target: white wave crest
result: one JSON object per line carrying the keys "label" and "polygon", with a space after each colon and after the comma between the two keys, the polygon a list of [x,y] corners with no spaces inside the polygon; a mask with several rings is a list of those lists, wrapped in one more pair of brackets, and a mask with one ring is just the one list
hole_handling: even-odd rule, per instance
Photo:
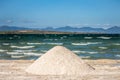
{"label": "white wave crest", "polygon": [[12,55],[11,58],[22,58],[26,56],[18,56]]}
{"label": "white wave crest", "polygon": [[97,54],[99,52],[88,52],[86,53],[93,54]]}
{"label": "white wave crest", "polygon": [[26,44],[30,45],[28,44],[32,45],[36,44],[34,45],[40,44],[44,44],[42,43],[31,43],[29,42]]}
{"label": "white wave crest", "polygon": [[23,54],[25,53],[21,52],[7,52],[7,54],[12,55]]}
{"label": "white wave crest", "polygon": [[36,53],[24,53],[25,56],[40,56],[44,54],[42,53],[38,53],[40,54]]}
{"label": "white wave crest", "polygon": [[72,45],[88,45],[88,43],[72,43]]}
{"label": "white wave crest", "polygon": [[98,37],[96,38],[107,39],[111,39],[113,37],[109,37],[101,36],[102,37]]}
{"label": "white wave crest", "polygon": [[63,45],[63,43],[47,43],[45,44],[56,45]]}
{"label": "white wave crest", "polygon": [[7,50],[0,49],[0,52],[6,52]]}
{"label": "white wave crest", "polygon": [[28,45],[33,44],[39,44],[46,45],[44,44],[53,45],[63,45],[63,43],[27,43]]}
{"label": "white wave crest", "polygon": [[21,52],[23,53],[28,52],[32,52],[37,50],[12,50],[15,52]]}
{"label": "white wave crest", "polygon": [[84,39],[92,39],[94,37],[84,37]]}
{"label": "white wave crest", "polygon": [[54,39],[56,41],[59,39]]}
{"label": "white wave crest", "polygon": [[3,45],[10,45],[10,43],[3,43]]}
{"label": "white wave crest", "polygon": [[96,44],[100,44],[102,42],[87,42],[85,43],[72,43],[72,45],[85,45]]}
{"label": "white wave crest", "polygon": [[26,52],[8,52],[6,53],[12,56],[17,56],[21,55],[28,56],[39,56],[43,55],[43,53],[39,53],[38,55],[38,53]]}
{"label": "white wave crest", "polygon": [[83,51],[75,50],[72,52],[77,53],[86,53],[86,51]]}
{"label": "white wave crest", "polygon": [[113,43],[113,45],[120,45],[120,43]]}
{"label": "white wave crest", "polygon": [[9,46],[12,48],[17,48],[22,49],[26,49],[36,47],[34,46]]}
{"label": "white wave crest", "polygon": [[97,54],[99,52],[94,52],[86,51],[74,50],[72,51],[75,53],[86,53],[93,54]]}
{"label": "white wave crest", "polygon": [[107,47],[99,47],[97,48],[103,49],[107,49]]}
{"label": "white wave crest", "polygon": [[120,54],[118,54],[114,56],[119,57],[120,57]]}

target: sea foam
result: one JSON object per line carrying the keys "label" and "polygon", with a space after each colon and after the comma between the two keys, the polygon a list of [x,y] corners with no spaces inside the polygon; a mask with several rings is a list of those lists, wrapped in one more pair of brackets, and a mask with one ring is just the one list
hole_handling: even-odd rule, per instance
{"label": "sea foam", "polygon": [[30,52],[31,53],[24,53],[25,56],[39,56],[43,55],[43,53],[39,53],[38,55],[38,53],[34,53]]}
{"label": "sea foam", "polygon": [[87,43],[83,42],[85,43],[72,43],[72,45],[85,45],[96,44],[100,44],[102,42],[85,42]]}
{"label": "sea foam", "polygon": [[10,45],[10,43],[3,43],[3,45]]}
{"label": "sea foam", "polygon": [[71,52],[78,53],[88,53],[86,51],[74,50]]}
{"label": "sea foam", "polygon": [[36,47],[34,46],[9,46],[12,48],[17,48],[22,49],[26,49]]}
{"label": "sea foam", "polygon": [[113,45],[120,45],[120,43],[113,43]]}
{"label": "sea foam", "polygon": [[18,56],[12,55],[11,58],[22,58],[26,56]]}
{"label": "sea foam", "polygon": [[0,52],[6,52],[7,50],[0,49]]}
{"label": "sea foam", "polygon": [[25,53],[21,52],[7,52],[7,54],[12,55],[23,54]]}
{"label": "sea foam", "polygon": [[84,37],[84,39],[92,39],[94,37]]}
{"label": "sea foam", "polygon": [[115,55],[115,56],[120,58],[120,54],[119,54]]}
{"label": "sea foam", "polygon": [[22,56],[20,55],[27,56],[39,56],[43,55],[43,53],[39,53],[27,52],[7,52],[7,54],[11,55],[14,56],[12,55],[17,56]]}
{"label": "sea foam", "polygon": [[109,37],[101,36],[102,37],[98,37],[96,38],[105,39],[111,39],[113,37]]}
{"label": "sea foam", "polygon": [[63,45],[63,43],[47,43],[45,44],[56,45]]}
{"label": "sea foam", "polygon": [[42,44],[44,43],[31,43],[29,42],[26,44],[30,45],[28,44],[33,45]]}
{"label": "sea foam", "polygon": [[99,52],[94,52],[86,51],[74,50],[72,51],[75,53],[79,53],[77,54],[82,53],[86,53],[93,54],[97,54]]}
{"label": "sea foam", "polygon": [[107,49],[107,47],[99,47],[97,48],[103,49]]}

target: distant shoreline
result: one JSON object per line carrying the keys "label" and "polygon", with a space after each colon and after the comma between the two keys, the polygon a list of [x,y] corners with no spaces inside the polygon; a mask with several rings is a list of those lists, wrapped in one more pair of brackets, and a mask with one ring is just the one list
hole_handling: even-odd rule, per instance
{"label": "distant shoreline", "polygon": [[[113,34],[111,33],[104,33],[90,32],[64,32],[52,31],[48,31],[34,30],[17,30],[15,31],[0,31],[0,34]],[[117,33],[116,32],[116,34],[117,34]]]}

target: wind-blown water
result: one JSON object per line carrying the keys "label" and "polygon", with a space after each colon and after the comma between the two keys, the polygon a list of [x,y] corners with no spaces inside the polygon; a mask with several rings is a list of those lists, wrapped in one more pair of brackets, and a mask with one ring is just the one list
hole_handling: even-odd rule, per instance
{"label": "wind-blown water", "polygon": [[0,37],[0,59],[35,59],[42,55],[50,49],[55,46],[59,45],[64,46],[68,48],[78,55],[83,58],[92,59],[120,59],[120,35],[118,34],[83,34],[45,34],[33,34],[35,35],[27,34],[8,34],[10,35],[5,34],[1,34]]}

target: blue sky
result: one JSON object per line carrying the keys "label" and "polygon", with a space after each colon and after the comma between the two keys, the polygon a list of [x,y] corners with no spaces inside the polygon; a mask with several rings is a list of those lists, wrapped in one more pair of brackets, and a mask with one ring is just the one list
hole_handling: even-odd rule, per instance
{"label": "blue sky", "polygon": [[38,28],[47,27],[51,27],[49,26],[56,27],[67,26],[80,27],[85,26],[100,27],[107,28],[113,26],[120,26],[120,0],[0,0],[0,25],[10,25],[14,26],[31,27],[40,27]]}

